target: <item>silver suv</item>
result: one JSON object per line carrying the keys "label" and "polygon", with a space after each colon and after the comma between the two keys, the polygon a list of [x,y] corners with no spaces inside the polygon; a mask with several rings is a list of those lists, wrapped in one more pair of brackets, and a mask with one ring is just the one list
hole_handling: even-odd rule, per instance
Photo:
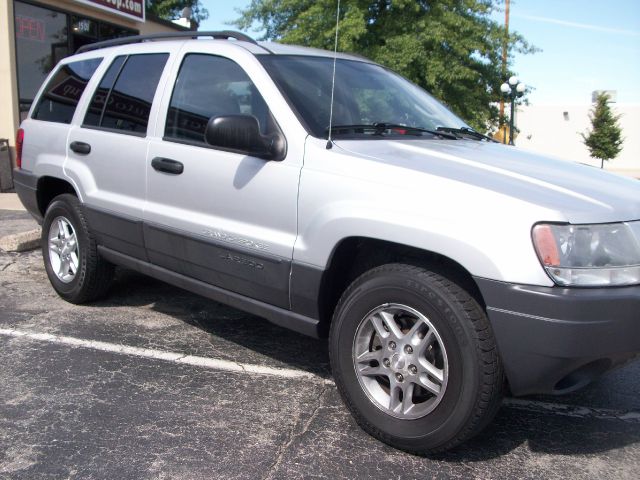
{"label": "silver suv", "polygon": [[330,52],[255,41],[234,32],[187,33],[209,39],[154,36],[125,38],[83,47],[79,53],[63,60],[47,78],[18,134],[16,187],[24,205],[43,224],[42,249],[48,278],[60,296],[73,303],[89,302],[107,293],[115,265],[127,267],[254,314],[301,333],[329,339],[331,363],[336,384],[348,408],[365,431],[395,447],[422,454],[449,449],[482,430],[498,409],[504,390],[514,395],[568,392],[585,385],[604,372],[631,359],[640,351],[640,183],[585,166],[546,158],[493,142],[468,126],[426,92],[387,69],[364,58],[339,54],[335,60],[335,89],[332,97],[334,58]]}

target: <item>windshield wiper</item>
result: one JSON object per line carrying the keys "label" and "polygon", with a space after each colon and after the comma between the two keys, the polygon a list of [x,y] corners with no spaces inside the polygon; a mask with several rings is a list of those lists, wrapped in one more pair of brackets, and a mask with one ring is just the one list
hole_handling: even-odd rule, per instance
{"label": "windshield wiper", "polygon": [[457,128],[453,127],[443,127],[439,126],[436,130],[442,132],[448,132],[446,133],[465,135],[475,138],[479,140],[484,140],[489,141],[495,143],[501,143],[494,139],[475,130],[471,128],[467,127],[461,127]]}
{"label": "windshield wiper", "polygon": [[333,125],[331,128],[332,133],[344,134],[353,133],[367,133],[370,131],[372,135],[383,136],[385,132],[390,131],[402,135],[406,135],[428,133],[432,135],[444,138],[456,140],[458,137],[450,132],[427,129],[399,124],[382,122],[377,122],[370,124],[360,124],[338,125]]}

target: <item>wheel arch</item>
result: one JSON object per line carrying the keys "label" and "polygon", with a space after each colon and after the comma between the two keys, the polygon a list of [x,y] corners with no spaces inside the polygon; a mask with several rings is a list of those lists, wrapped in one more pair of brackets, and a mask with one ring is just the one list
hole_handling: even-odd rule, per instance
{"label": "wheel arch", "polygon": [[456,283],[467,291],[478,303],[484,310],[486,306],[483,297],[472,275],[464,266],[452,259],[439,253],[403,244],[361,236],[351,236],[343,239],[334,247],[320,281],[317,298],[317,312],[321,323],[320,330],[321,336],[326,336],[330,325],[334,310],[340,297],[350,283],[366,271],[387,263],[405,263],[429,269],[443,276]]}
{"label": "wheel arch", "polygon": [[71,183],[67,180],[52,176],[47,176],[39,177],[37,185],[37,200],[38,208],[43,218],[49,205],[56,196],[63,194],[71,194],[79,198],[79,195]]}

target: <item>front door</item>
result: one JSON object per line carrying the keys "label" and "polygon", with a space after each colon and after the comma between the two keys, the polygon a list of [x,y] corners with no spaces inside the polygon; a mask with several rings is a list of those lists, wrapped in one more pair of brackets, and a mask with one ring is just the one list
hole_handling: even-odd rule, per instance
{"label": "front door", "polygon": [[151,139],[147,159],[147,203],[145,212],[144,233],[149,260],[155,264],[196,279],[283,308],[289,308],[289,275],[296,230],[297,200],[300,163],[290,158],[277,162],[213,148],[204,141],[205,126],[211,117],[226,115],[253,115],[258,119],[262,133],[266,134],[278,127],[266,103],[245,71],[236,62],[224,57],[201,53],[187,53],[182,63],[170,98],[163,135]]}

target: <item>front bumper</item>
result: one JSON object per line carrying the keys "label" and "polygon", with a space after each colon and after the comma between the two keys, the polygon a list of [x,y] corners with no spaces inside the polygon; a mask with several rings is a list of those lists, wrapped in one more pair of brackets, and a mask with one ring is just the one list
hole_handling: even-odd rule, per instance
{"label": "front bumper", "polygon": [[584,386],[604,372],[629,361],[640,354],[640,286],[601,288],[576,288],[544,287],[512,284],[479,278],[475,279],[487,306],[487,310],[512,393],[518,395],[541,393],[566,393]]}

